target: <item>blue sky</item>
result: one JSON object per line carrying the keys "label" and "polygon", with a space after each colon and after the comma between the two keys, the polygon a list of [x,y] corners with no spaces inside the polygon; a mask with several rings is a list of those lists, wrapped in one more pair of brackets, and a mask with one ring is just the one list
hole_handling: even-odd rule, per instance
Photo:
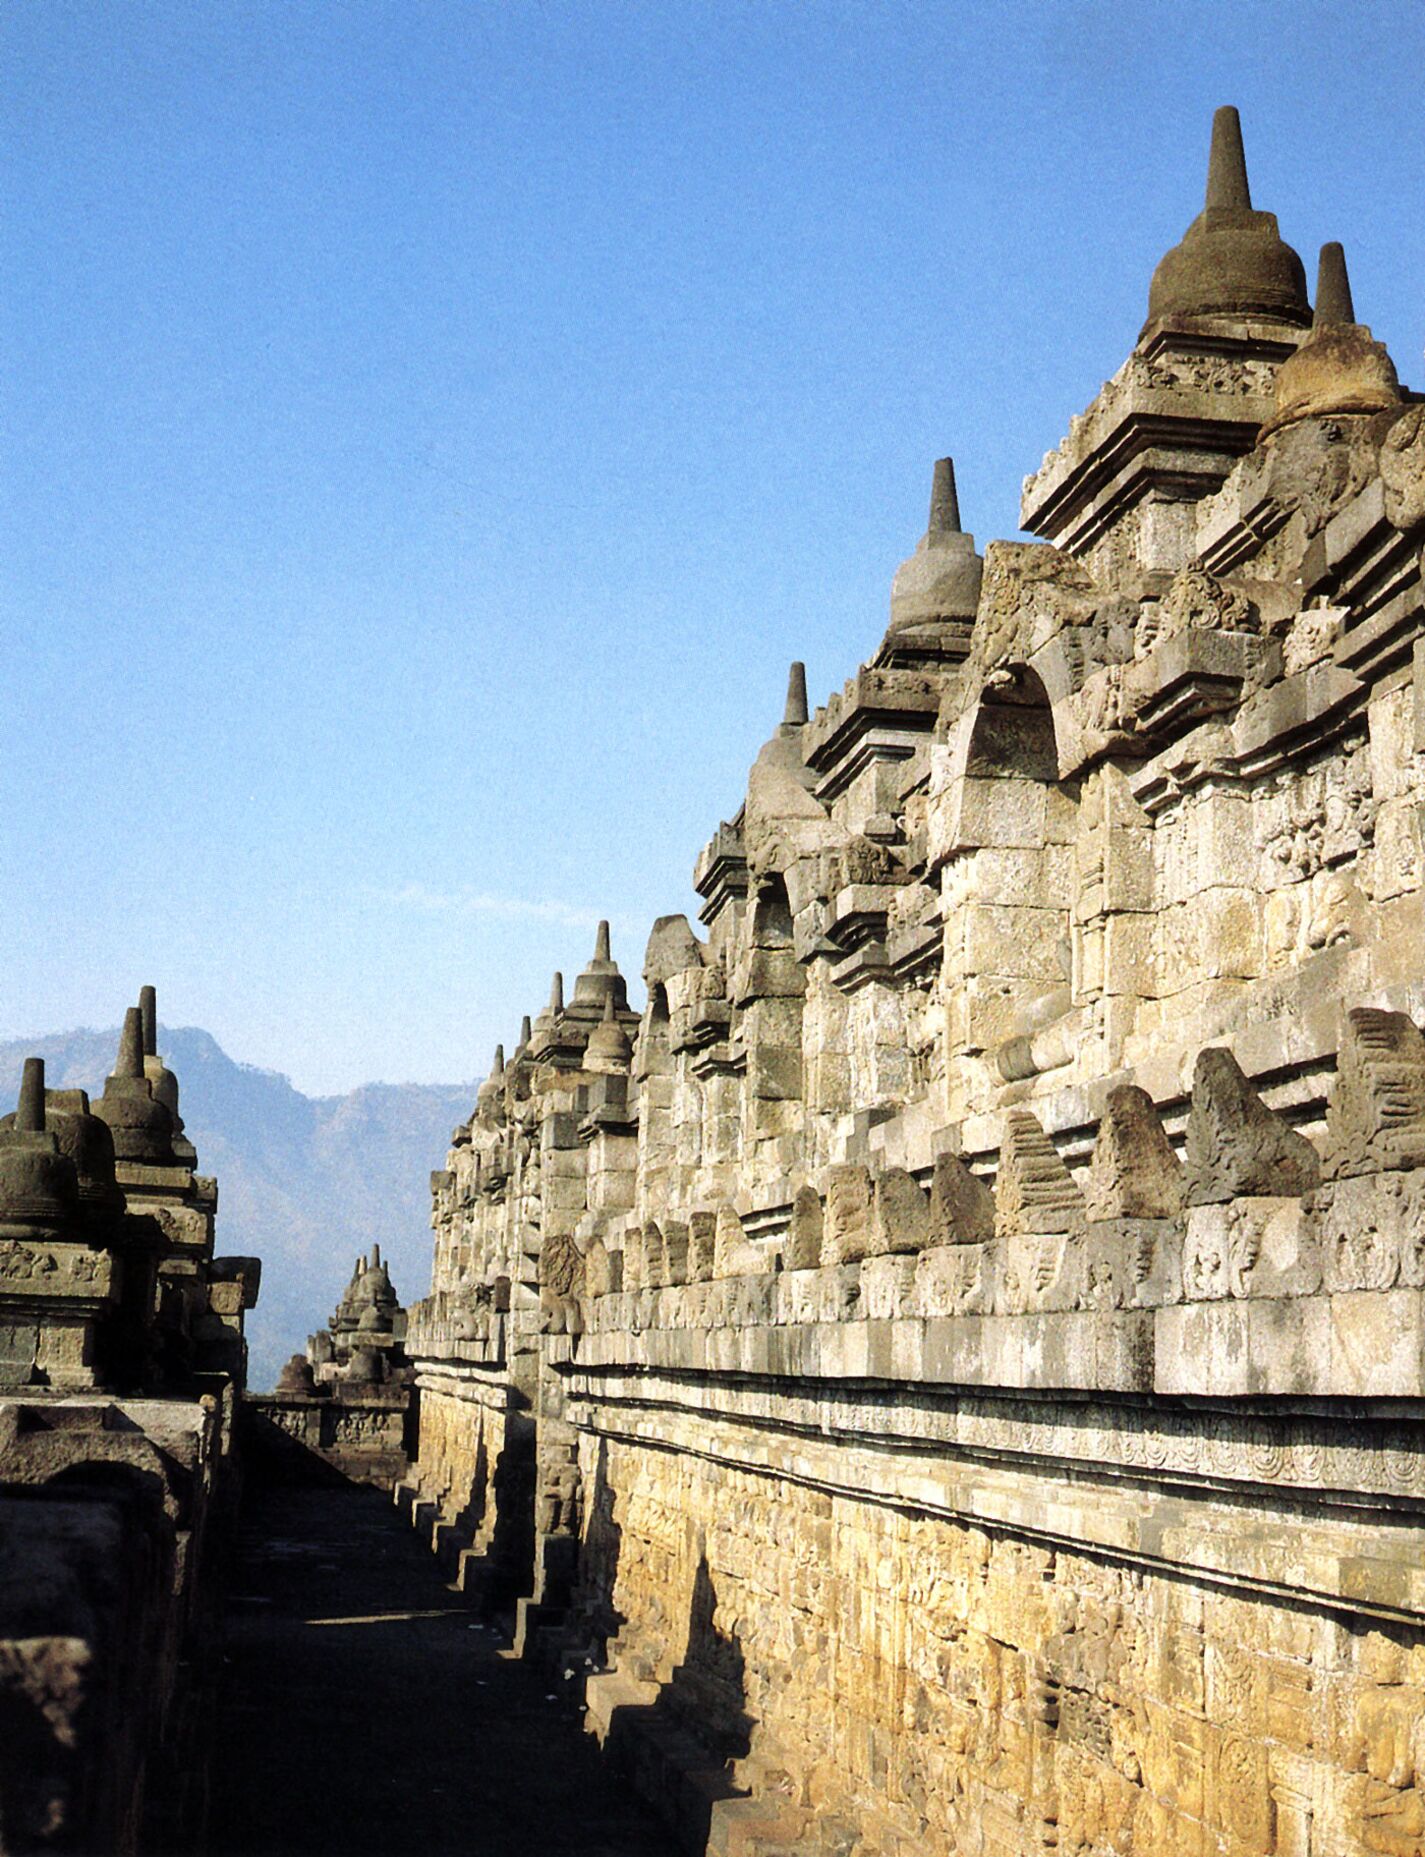
{"label": "blue sky", "polygon": [[286,1070],[303,1089],[476,1076],[609,914],[624,971],[636,973],[652,916],[693,906],[690,867],[780,713],[787,661],[804,657],[815,703],[879,641],[892,571],[921,533],[933,457],[956,455],[965,523],[984,541],[1016,532],[1018,485],[1134,343],[1153,265],[1199,210],[1211,109],[1240,105],[1254,194],[1309,264],[1323,239],[1344,239],[1358,307],[1414,385],[1422,382],[1425,6],[1213,5],[590,4],[13,3],[0,13],[5,188],[0,259],[6,462],[0,499],[1,757],[0,1037],[110,1021],[152,979],[166,1020],[206,1025],[236,1057]]}

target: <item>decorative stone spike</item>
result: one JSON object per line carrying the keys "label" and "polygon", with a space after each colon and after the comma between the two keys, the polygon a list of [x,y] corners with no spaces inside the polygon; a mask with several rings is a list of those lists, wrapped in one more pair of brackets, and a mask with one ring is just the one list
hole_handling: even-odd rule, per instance
{"label": "decorative stone spike", "polygon": [[685,1285],[688,1279],[689,1228],[680,1222],[665,1221],[662,1228],[665,1268],[664,1282],[669,1286],[675,1287]]}
{"label": "decorative stone spike", "polygon": [[138,1006],[127,1009],[122,1030],[114,1074],[121,1078],[140,1079],[144,1078],[142,1016]]}
{"label": "decorative stone spike", "polygon": [[934,463],[927,533],[933,535],[962,532],[953,459],[945,456]]}
{"label": "decorative stone spike", "polygon": [[929,1198],[931,1245],[984,1243],[994,1237],[995,1197],[988,1187],[971,1173],[958,1156],[946,1153],[936,1157]]}
{"label": "decorative stone spike", "polygon": [[596,944],[594,957],[595,963],[609,963],[611,959],[610,946],[610,926],[608,920],[601,920],[598,924],[596,935]]}
{"label": "decorative stone spike", "polygon": [[697,1283],[710,1281],[714,1276],[717,1216],[708,1210],[694,1211],[689,1218],[688,1282]]}
{"label": "decorative stone spike", "polygon": [[646,1288],[646,1229],[641,1224],[629,1225],[623,1236],[622,1253],[623,1258],[621,1288],[626,1292]]}
{"label": "decorative stone spike", "polygon": [[381,1263],[379,1245],[373,1244],[371,1252],[371,1267],[373,1270],[379,1268]]}
{"label": "decorative stone spike", "polygon": [[821,1198],[812,1186],[805,1184],[795,1194],[790,1225],[784,1251],[783,1268],[790,1271],[818,1268],[822,1261],[824,1220]]}
{"label": "decorative stone spike", "polygon": [[1314,1189],[1320,1178],[1320,1160],[1312,1144],[1266,1105],[1246,1077],[1231,1050],[1213,1046],[1199,1053],[1194,1074],[1191,1109],[1187,1126],[1187,1198],[1190,1206],[1217,1203],[1245,1196],[1299,1196]]}
{"label": "decorative stone spike", "polygon": [[793,661],[790,667],[786,702],[783,721],[784,726],[803,726],[808,720],[809,713],[805,665],[800,661]]}
{"label": "decorative stone spike", "polygon": [[1235,106],[1223,106],[1214,111],[1205,202],[1207,211],[1223,213],[1249,213],[1252,208],[1239,111]]}
{"label": "decorative stone spike", "polygon": [[1084,1221],[1084,1199],[1048,1134],[1030,1112],[1014,1109],[1007,1114],[995,1191],[997,1231],[1001,1234],[1062,1234],[1080,1229]]}
{"label": "decorative stone spike", "polygon": [[746,1237],[740,1216],[732,1206],[725,1204],[717,1209],[714,1242],[714,1277],[719,1278],[745,1274],[748,1265]]}
{"label": "decorative stone spike", "polygon": [[927,1197],[908,1170],[901,1167],[888,1167],[876,1177],[873,1188],[871,1252],[876,1255],[918,1254],[930,1242],[930,1217]]}
{"label": "decorative stone spike", "polygon": [[23,1133],[43,1133],[46,1127],[45,1070],[43,1058],[32,1056],[24,1061],[14,1128]]}
{"label": "decorative stone spike", "polygon": [[156,989],[151,985],[145,985],[140,989],[139,1004],[142,1026],[143,1052],[146,1057],[153,1057],[157,1055],[156,1004]]}
{"label": "decorative stone spike", "polygon": [[1090,1220],[1173,1218],[1183,1209],[1185,1190],[1182,1168],[1171,1146],[1151,1097],[1136,1085],[1123,1085],[1109,1091],[1084,1190]]}
{"label": "decorative stone spike", "polygon": [[564,986],[562,972],[556,971],[553,975],[548,1009],[551,1014],[556,1015],[561,1014],[564,1009]]}
{"label": "decorative stone spike", "polygon": [[867,1169],[857,1163],[843,1163],[832,1168],[829,1175],[826,1204],[824,1258],[827,1263],[842,1264],[860,1261],[867,1255],[870,1235],[871,1179]]}
{"label": "decorative stone spike", "polygon": [[527,1048],[532,1036],[532,1023],[529,1014],[522,1017],[519,1041],[519,1049]]}
{"label": "decorative stone spike", "polygon": [[503,1077],[505,1067],[504,1048],[502,1043],[496,1046],[489,1081],[497,1081]]}
{"label": "decorative stone spike", "polygon": [[1328,1172],[1334,1177],[1425,1166],[1425,1036],[1405,1013],[1366,1007],[1347,1012],[1338,1060],[1337,1082],[1328,1110]]}
{"label": "decorative stone spike", "polygon": [[657,1222],[649,1221],[643,1226],[643,1251],[644,1287],[651,1289],[663,1288],[667,1282],[665,1241],[661,1227]]}
{"label": "decorative stone spike", "polygon": [[1320,248],[1316,296],[1314,309],[1313,328],[1319,328],[1330,325],[1352,325],[1356,319],[1343,247],[1340,242],[1330,241]]}

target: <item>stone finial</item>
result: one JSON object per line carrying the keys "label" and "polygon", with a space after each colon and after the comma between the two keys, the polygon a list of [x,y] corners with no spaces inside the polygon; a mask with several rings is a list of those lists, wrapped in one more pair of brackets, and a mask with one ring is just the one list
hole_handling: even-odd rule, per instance
{"label": "stone finial", "polygon": [[1405,1013],[1366,1007],[1347,1012],[1338,1059],[1337,1082],[1327,1111],[1329,1171],[1332,1177],[1425,1166],[1425,1036]]}
{"label": "stone finial", "polygon": [[381,1262],[379,1244],[373,1243],[370,1255],[370,1268],[373,1270],[379,1269]]}
{"label": "stone finial", "polygon": [[141,1079],[145,1077],[142,1017],[139,1007],[133,1007],[126,1010],[114,1071],[116,1078]]}
{"label": "stone finial", "polygon": [[1085,1195],[1090,1220],[1173,1218],[1182,1210],[1185,1192],[1182,1172],[1151,1097],[1138,1086],[1126,1085],[1109,1090],[1089,1169]]}
{"label": "stone finial", "polygon": [[1232,1052],[1224,1046],[1200,1051],[1195,1068],[1186,1142],[1188,1205],[1217,1203],[1244,1196],[1301,1196],[1319,1184],[1320,1162],[1313,1145],[1266,1105],[1246,1077]]}
{"label": "stone finial", "polygon": [[547,1011],[554,1017],[564,1012],[564,985],[562,971],[557,971],[553,974]]}
{"label": "stone finial", "polygon": [[794,661],[790,664],[786,701],[782,726],[797,727],[807,724],[809,713],[805,664],[801,661]]}
{"label": "stone finial", "polygon": [[503,1043],[499,1043],[495,1048],[494,1056],[489,1081],[494,1082],[502,1080],[505,1069],[505,1059]]}
{"label": "stone finial", "polygon": [[280,1371],[275,1390],[280,1394],[303,1396],[313,1396],[317,1390],[311,1362],[304,1355],[294,1354]]}
{"label": "stone finial", "polygon": [[1320,248],[1316,297],[1314,307],[1313,328],[1343,324],[1354,324],[1356,319],[1343,245],[1338,241],[1329,241]]}
{"label": "stone finial", "polygon": [[1304,329],[1310,322],[1304,271],[1299,256],[1281,240],[1274,214],[1253,210],[1237,110],[1225,105],[1214,116],[1204,208],[1175,247],[1164,256],[1153,274],[1145,333],[1161,318],[1194,319],[1201,317],[1264,318]]}
{"label": "stone finial", "polygon": [[627,1006],[626,986],[618,967],[611,955],[610,928],[607,920],[601,920],[598,925],[594,955],[576,978],[572,1006],[576,1014],[592,1011],[601,1015],[606,996],[612,995],[616,1008],[621,1011]]}
{"label": "stone finial", "polygon": [[932,487],[927,528],[927,535],[958,534],[962,532],[953,459],[947,456],[936,461],[933,468]]}
{"label": "stone finial", "polygon": [[24,1060],[14,1128],[21,1133],[44,1133],[46,1128],[45,1069],[43,1057],[31,1056]]}
{"label": "stone finial", "polygon": [[975,551],[974,538],[962,530],[953,460],[946,456],[934,464],[928,526],[914,553],[897,570],[891,589],[891,615],[887,638],[931,626],[964,625],[972,620],[978,607],[983,571],[982,559]]}
{"label": "stone finial", "polygon": [[627,1068],[632,1056],[632,1042],[617,1016],[613,994],[611,990],[605,998],[602,1016],[589,1039],[585,1051],[585,1067],[594,1070],[617,1070]]}
{"label": "stone finial", "polygon": [[985,1243],[994,1237],[995,1209],[994,1196],[986,1185],[972,1174],[957,1155],[945,1153],[936,1157],[929,1198],[931,1229],[930,1245]]}
{"label": "stone finial", "polygon": [[1084,1221],[1084,1199],[1048,1134],[1030,1112],[1011,1109],[1006,1118],[995,1192],[997,1230],[1002,1234],[1061,1234],[1080,1230]]}
{"label": "stone finial", "polygon": [[156,990],[151,984],[141,987],[139,998],[139,1009],[141,1017],[143,1056],[148,1057],[157,1057]]}
{"label": "stone finial", "polygon": [[786,1271],[818,1268],[822,1261],[824,1223],[821,1197],[810,1184],[803,1184],[795,1194],[783,1261]]}
{"label": "stone finial", "polygon": [[518,1049],[523,1050],[528,1046],[532,1035],[532,1024],[530,1016],[527,1014],[522,1017],[521,1024]]}
{"label": "stone finial", "polygon": [[1205,203],[1207,212],[1243,214],[1250,213],[1252,208],[1239,111],[1235,106],[1221,106],[1213,114]]}
{"label": "stone finial", "polygon": [[1396,370],[1385,346],[1374,339],[1369,328],[1357,323],[1343,248],[1337,241],[1321,247],[1314,321],[1310,335],[1277,371],[1274,387],[1275,411],[1260,433],[1262,438],[1304,419],[1337,419],[1348,414],[1372,414],[1399,406],[1402,397]]}

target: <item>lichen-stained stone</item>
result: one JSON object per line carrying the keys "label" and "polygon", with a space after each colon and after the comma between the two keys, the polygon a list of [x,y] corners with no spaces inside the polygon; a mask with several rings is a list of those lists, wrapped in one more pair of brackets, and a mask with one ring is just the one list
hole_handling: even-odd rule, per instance
{"label": "lichen-stained stone", "polygon": [[793,1204],[790,1227],[784,1255],[784,1268],[788,1271],[801,1271],[819,1268],[822,1261],[824,1222],[821,1197],[812,1186],[805,1184],[798,1189]]}
{"label": "lichen-stained stone", "polygon": [[876,1175],[873,1184],[868,1255],[906,1254],[917,1255],[930,1241],[930,1210],[927,1196],[905,1168],[886,1168]]}
{"label": "lichen-stained stone", "polygon": [[995,1211],[994,1195],[954,1154],[941,1154],[936,1156],[929,1194],[930,1222],[930,1244],[983,1244],[993,1236]]}
{"label": "lichen-stained stone", "polygon": [[996,1184],[996,1229],[1002,1234],[1058,1234],[1078,1230],[1084,1222],[1084,1198],[1050,1139],[1035,1117],[1026,1111],[1012,1109],[1006,1117]]}
{"label": "lichen-stained stone", "polygon": [[1182,1171],[1150,1097],[1138,1086],[1119,1085],[1108,1092],[1085,1184],[1086,1213],[1091,1220],[1116,1219],[1160,1220],[1173,1218],[1185,1203]]}
{"label": "lichen-stained stone", "polygon": [[1224,1047],[1210,1047],[1199,1054],[1193,1078],[1192,1107],[1187,1130],[1188,1203],[1198,1205],[1253,1194],[1305,1194],[1317,1184],[1321,1162],[1312,1144],[1274,1113],[1251,1086],[1232,1052]]}
{"label": "lichen-stained stone", "polygon": [[830,1264],[852,1264],[868,1255],[871,1242],[871,1178],[867,1168],[857,1163],[845,1163],[831,1169],[828,1176],[825,1221],[824,1256]]}

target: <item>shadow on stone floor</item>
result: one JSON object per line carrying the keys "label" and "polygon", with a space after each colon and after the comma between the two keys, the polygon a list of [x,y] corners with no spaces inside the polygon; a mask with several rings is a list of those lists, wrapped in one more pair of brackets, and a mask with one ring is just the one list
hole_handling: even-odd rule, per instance
{"label": "shadow on stone floor", "polygon": [[669,1837],[610,1773],[572,1704],[526,1667],[501,1657],[502,1636],[444,1584],[434,1562],[381,1495],[360,1489],[254,1491],[246,1511],[231,1593],[209,1857],[404,1857],[674,1857]]}

